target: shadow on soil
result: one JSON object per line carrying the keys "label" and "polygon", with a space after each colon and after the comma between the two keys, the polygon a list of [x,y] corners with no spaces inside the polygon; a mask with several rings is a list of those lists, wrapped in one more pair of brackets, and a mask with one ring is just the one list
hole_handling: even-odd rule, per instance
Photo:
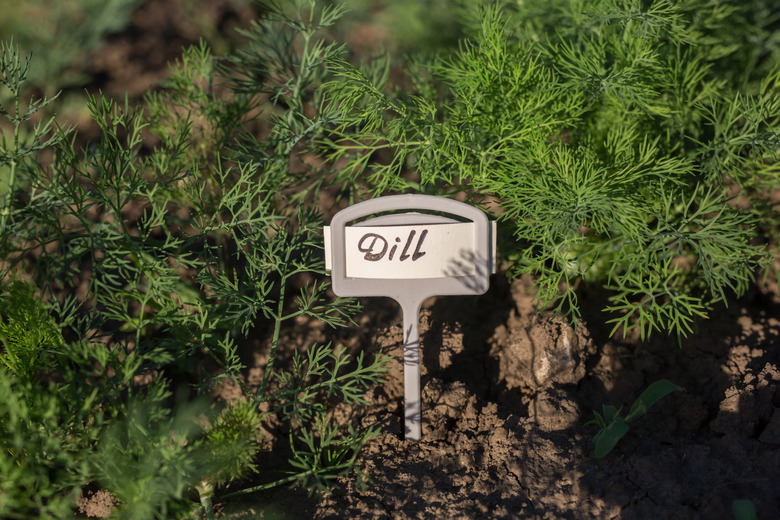
{"label": "shadow on soil", "polygon": [[[320,504],[315,518],[565,518],[682,518],[733,519],[732,503],[740,498],[752,501],[761,519],[780,513],[780,379],[780,306],[774,296],[756,293],[716,311],[679,347],[676,340],[657,336],[647,342],[609,337],[603,325],[605,300],[596,290],[581,295],[583,322],[576,332],[559,319],[533,311],[528,283],[522,280],[509,284],[497,278],[486,296],[438,298],[425,307],[421,320],[423,364],[423,439],[415,445],[401,440],[398,434],[403,395],[400,362],[392,369],[386,386],[372,393],[373,403],[363,411],[366,423],[385,421],[387,431],[367,447],[362,458],[376,485],[363,493],[348,485],[346,493],[330,497]],[[686,389],[663,399],[632,425],[630,431],[602,461],[594,458],[590,442],[597,429],[584,425],[603,404],[628,407],[650,383],[665,378]],[[389,323],[373,337],[368,349],[399,357],[400,326]]]}

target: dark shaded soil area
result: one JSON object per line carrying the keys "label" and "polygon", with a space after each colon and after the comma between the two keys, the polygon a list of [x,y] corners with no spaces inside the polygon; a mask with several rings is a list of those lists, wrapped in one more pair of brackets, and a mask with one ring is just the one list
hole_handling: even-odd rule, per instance
{"label": "dark shaded soil area", "polygon": [[[421,316],[422,356],[423,439],[417,443],[403,440],[403,384],[402,380],[400,316],[392,316],[391,304],[378,300],[368,306],[360,331],[340,341],[345,348],[387,353],[394,361],[386,384],[371,389],[369,406],[339,407],[333,413],[343,424],[380,425],[383,432],[363,451],[360,462],[375,482],[363,492],[351,480],[344,480],[345,488],[318,503],[297,490],[281,490],[247,497],[244,503],[225,504],[226,518],[246,518],[247,509],[272,503],[274,510],[259,508],[272,518],[366,519],[425,518],[469,519],[480,518],[601,519],[605,518],[734,519],[733,501],[750,500],[761,518],[775,518],[780,510],[780,299],[775,292],[757,292],[717,312],[679,347],[675,339],[659,338],[643,343],[634,338],[623,340],[608,337],[603,315],[596,313],[574,330],[556,317],[533,310],[529,279],[509,284],[499,275],[486,296],[441,298],[429,301]],[[598,427],[585,424],[604,403],[628,408],[649,384],[667,378],[685,390],[666,397],[630,426],[630,431],[604,459],[595,459],[591,441]],[[317,327],[302,326],[288,331],[287,341],[291,350],[319,337]],[[248,376],[261,370],[263,355],[255,353],[258,365]],[[590,301],[595,310],[605,302]]]}
{"label": "dark shaded soil area", "polygon": [[[575,331],[555,318],[534,312],[526,282],[517,281],[507,291],[499,287],[472,302],[459,298],[438,299],[423,315],[423,439],[416,444],[401,439],[402,384],[400,356],[401,329],[397,324],[378,332],[369,349],[382,349],[396,360],[387,385],[371,391],[371,405],[359,411],[364,424],[382,423],[384,433],[367,447],[362,460],[376,484],[363,493],[348,484],[347,492],[335,494],[318,506],[315,518],[682,518],[733,519],[732,501],[751,499],[760,518],[774,518],[780,511],[780,311],[777,297],[760,293],[717,314],[679,348],[674,340],[657,339],[647,343],[611,340],[586,322]],[[601,460],[594,458],[591,441],[597,427],[584,424],[602,404],[629,406],[645,387],[657,379],[669,379],[685,390],[667,397],[636,422],[612,452]]]}
{"label": "dark shaded soil area", "polygon": [[156,0],[144,2],[133,15],[130,26],[120,33],[108,36],[102,48],[91,56],[90,74],[94,78],[88,90],[101,90],[111,97],[122,98],[127,94],[131,99],[139,99],[169,73],[169,64],[179,58],[184,47],[197,44],[201,39],[205,39],[216,54],[226,53],[238,39],[235,28],[245,26],[257,15],[246,3],[234,0]]}

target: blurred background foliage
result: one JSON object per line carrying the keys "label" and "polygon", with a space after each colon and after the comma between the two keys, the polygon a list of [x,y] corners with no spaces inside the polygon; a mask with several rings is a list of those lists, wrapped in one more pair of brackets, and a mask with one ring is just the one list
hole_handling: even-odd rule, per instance
{"label": "blurred background foliage", "polygon": [[[27,78],[27,87],[37,89],[49,97],[60,91],[103,88],[106,78],[95,77],[95,63],[121,40],[147,39],[151,37],[172,48],[166,62],[178,55],[183,47],[204,39],[215,56],[225,55],[239,44],[239,36],[232,28],[236,26],[247,26],[251,20],[262,16],[266,10],[262,3],[249,0],[4,0],[0,15],[0,40],[13,40],[26,53],[31,53],[36,65]],[[371,53],[383,49],[399,60],[405,55],[421,52],[434,53],[438,50],[455,46],[464,32],[458,16],[459,2],[440,0],[347,0],[343,2],[328,0],[325,4],[342,4],[348,11],[334,30],[333,39],[348,42],[351,51]],[[150,24],[168,33],[154,36],[145,31]]]}
{"label": "blurred background foliage", "polygon": [[36,66],[29,72],[28,81],[30,86],[38,89],[51,96],[64,88],[86,84],[90,80],[89,67],[90,54],[98,50],[107,35],[123,30],[130,24],[133,12],[142,4],[140,0],[5,0],[0,20],[0,40],[14,39],[21,48],[35,56]]}
{"label": "blurred background foliage", "polygon": [[339,24],[339,40],[350,42],[350,49],[376,50],[380,46],[400,60],[404,54],[412,54],[420,52],[430,53],[457,45],[457,41],[463,34],[463,27],[458,14],[461,9],[460,3],[444,0],[348,0],[341,2],[349,11]]}

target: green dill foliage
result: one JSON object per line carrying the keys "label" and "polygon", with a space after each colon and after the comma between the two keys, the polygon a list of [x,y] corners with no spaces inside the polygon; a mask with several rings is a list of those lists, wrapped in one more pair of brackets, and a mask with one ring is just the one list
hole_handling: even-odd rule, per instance
{"label": "green dill foliage", "polygon": [[[358,27],[367,32],[373,32],[375,39],[397,59],[402,59],[403,55],[412,52],[429,51],[434,52],[440,49],[455,45],[461,29],[458,22],[457,10],[451,3],[438,0],[346,0],[341,3],[347,8],[347,12],[335,30],[339,40],[350,42]],[[378,42],[372,42],[375,47]]]}
{"label": "green dill foliage", "polygon": [[303,445],[294,447],[294,458],[289,462],[300,471],[306,486],[313,492],[328,493],[337,486],[340,478],[356,473],[356,483],[359,489],[364,490],[370,481],[370,476],[356,468],[358,455],[365,443],[378,435],[378,431],[373,429],[367,432],[361,431],[350,425],[345,436],[340,427],[328,416],[318,415],[315,419],[313,427],[303,432],[302,439]]}
{"label": "green dill foliage", "polygon": [[213,518],[212,498],[215,487],[247,476],[257,470],[252,461],[258,451],[259,427],[262,419],[252,402],[245,400],[226,407],[205,427],[201,424],[210,412],[204,400],[180,404],[170,411],[164,403],[171,395],[164,391],[146,396],[143,402],[135,401],[131,403],[123,420],[116,422],[104,431],[96,456],[97,482],[113,493],[121,504],[117,514],[118,518],[145,519],[155,518],[164,519],[186,516],[192,513],[192,504],[185,500],[173,500],[186,495],[188,490],[196,489],[208,518]]}
{"label": "green dill foliage", "polygon": [[264,121],[256,122],[261,132],[238,131],[235,151],[240,158],[261,161],[270,181],[282,183],[290,188],[286,194],[293,205],[302,199],[308,200],[321,188],[329,185],[330,178],[322,173],[322,161],[316,157],[314,143],[328,134],[338,114],[324,99],[322,86],[329,76],[326,64],[344,53],[344,46],[325,38],[326,31],[334,25],[344,13],[344,6],[310,0],[293,0],[288,2],[258,2],[266,14],[262,19],[253,23],[249,30],[240,31],[247,40],[246,45],[224,61],[220,70],[226,79],[226,86],[236,95],[249,96],[253,101],[253,110],[267,115]]}
{"label": "green dill foliage", "polygon": [[46,97],[24,101],[22,90],[27,82],[30,69],[30,57],[22,55],[13,40],[0,42],[0,116],[13,128],[9,137],[4,130],[0,136],[0,231],[4,232],[13,198],[19,183],[19,171],[25,162],[39,152],[55,144],[59,140],[59,135],[52,135],[51,131],[55,124],[53,118],[42,119],[34,125],[30,121],[39,112],[47,107],[54,100]]}
{"label": "green dill foliage", "polygon": [[[329,297],[322,253],[322,226],[318,192],[325,181],[305,182],[315,165],[299,162],[332,123],[333,114],[321,113],[320,86],[326,73],[323,56],[340,52],[318,35],[340,15],[341,10],[302,2],[268,9],[269,15],[248,34],[247,50],[219,63],[204,44],[187,50],[171,68],[171,76],[141,107],[95,95],[88,96],[89,112],[101,131],[98,139],[80,146],[76,135],[53,124],[36,129],[29,147],[15,129],[2,158],[14,174],[4,205],[0,278],[29,280],[29,286],[3,286],[3,361],[14,371],[13,402],[24,402],[25,387],[45,397],[50,417],[69,417],[44,430],[47,439],[66,444],[75,458],[54,494],[69,496],[90,483],[103,486],[120,500],[116,515],[123,518],[174,518],[192,512],[191,493],[199,493],[206,518],[213,518],[212,497],[232,485],[258,473],[266,488],[294,482],[320,493],[337,484],[336,477],[358,474],[357,453],[376,430],[339,426],[330,420],[329,408],[337,402],[361,403],[367,386],[377,382],[387,366],[383,357],[352,356],[329,345],[312,345],[292,356],[292,367],[279,364],[283,328],[302,316],[319,320],[331,328],[347,325],[358,308],[355,301]],[[254,461],[260,450],[258,427],[273,415],[288,423],[289,437],[289,468],[258,467]],[[19,122],[24,61],[12,45],[3,46],[3,82],[16,97],[2,113]],[[268,362],[258,386],[248,387],[240,346],[253,338],[269,346]],[[228,379],[244,392],[238,403],[212,403],[205,396]],[[21,449],[6,450],[22,428],[16,422],[3,438],[3,453],[22,469]],[[29,505],[0,504],[0,517],[29,517]],[[26,452],[39,450],[34,437],[23,441]],[[30,472],[31,487],[49,482]],[[20,330],[34,322],[38,332]],[[25,304],[10,309],[8,301]],[[290,476],[275,481],[283,470]]]}
{"label": "green dill foliage", "polygon": [[103,431],[99,446],[93,456],[97,483],[112,493],[120,501],[120,506],[113,516],[124,519],[153,519],[180,518],[193,509],[183,501],[174,499],[183,496],[191,482],[192,475],[197,473],[195,460],[188,455],[187,440],[195,434],[197,427],[189,413],[169,414],[164,405],[165,392],[147,395],[143,402],[135,401],[127,407],[122,420],[116,421]]}
{"label": "green dill foliage", "polygon": [[[329,400],[335,398],[346,403],[365,403],[363,396],[365,388],[379,381],[378,374],[366,363],[362,351],[355,360],[356,368],[345,376],[342,370],[354,361],[341,349],[335,350],[329,345],[321,345],[301,354],[295,351],[290,370],[279,374],[280,390],[278,394],[278,405],[285,415],[300,423],[306,422],[316,415],[323,416],[326,409],[325,404],[316,400],[317,395],[322,391]],[[316,384],[308,384],[313,380],[317,380]]]}
{"label": "green dill foliage", "polygon": [[411,88],[388,87],[381,61],[357,68],[340,59],[331,60],[330,100],[341,109],[338,130],[322,143],[324,154],[341,168],[339,178],[372,193],[409,191],[445,195],[463,192],[469,201],[497,200],[500,224],[515,236],[512,244],[503,244],[504,259],[511,275],[534,274],[539,306],[554,308],[576,321],[581,314],[576,289],[580,283],[599,285],[613,291],[607,308],[616,332],[638,329],[642,339],[657,331],[684,337],[713,306],[745,292],[769,257],[763,244],[777,234],[777,204],[771,202],[770,189],[777,186],[780,100],[777,17],[769,2],[639,1],[528,0],[462,7],[470,33],[456,51],[425,60],[412,60],[407,68]]}
{"label": "green dill foliage", "polygon": [[0,512],[3,518],[22,520],[32,518],[50,519],[71,517],[77,491],[86,479],[88,472],[88,461],[66,435],[56,435],[51,432],[66,431],[72,425],[70,419],[60,415],[62,408],[56,392],[44,392],[29,382],[24,383],[4,371],[0,378],[0,436]]}
{"label": "green dill foliage", "polygon": [[57,328],[47,310],[34,295],[33,287],[20,282],[12,282],[3,287],[4,292],[0,297],[0,316],[4,319],[0,323],[0,341],[4,349],[0,353],[0,360],[21,382],[30,382],[38,370],[46,366],[46,359],[51,351],[57,351],[61,346],[63,341]]}
{"label": "green dill foliage", "polygon": [[[103,377],[102,367],[110,364],[103,359],[104,366],[95,365],[102,354],[99,349],[81,349],[84,345],[67,345],[59,331],[65,309],[43,303],[30,285],[20,282],[12,282],[2,286],[3,298],[0,307],[2,346],[0,357],[5,366],[0,369],[0,392],[3,396],[0,409],[0,473],[4,476],[0,485],[0,514],[4,518],[65,518],[71,516],[79,490],[90,480],[93,451],[107,412],[114,410],[109,400],[101,401],[101,389],[88,381]],[[80,351],[83,355],[83,367],[74,364]],[[40,377],[54,375],[55,381],[43,382]],[[95,355],[87,355],[86,350],[92,351]]]}
{"label": "green dill foliage", "polygon": [[256,465],[246,462],[253,457],[256,452],[256,443],[259,439],[259,430],[261,418],[252,402],[244,400],[225,408],[207,430],[203,440],[198,448],[203,448],[209,454],[205,464],[215,469],[204,471],[211,482],[221,485],[236,479],[242,478],[257,470]]}
{"label": "green dill foliage", "polygon": [[[367,387],[382,382],[381,375],[388,367],[367,362],[362,351],[354,361],[343,350],[335,350],[327,344],[310,349],[304,355],[295,352],[290,372],[279,372],[280,390],[277,395],[277,406],[284,416],[290,417],[297,423],[305,426],[301,432],[302,446],[292,442],[293,454],[292,465],[301,471],[307,487],[313,492],[326,493],[336,486],[339,478],[355,473],[358,486],[364,487],[370,478],[357,467],[356,460],[363,445],[379,433],[375,428],[361,431],[350,425],[346,435],[342,436],[339,427],[333,420],[325,404],[319,399],[322,395],[330,402],[343,402],[349,404],[366,404],[364,396]],[[345,370],[353,361],[356,366],[350,371]]]}

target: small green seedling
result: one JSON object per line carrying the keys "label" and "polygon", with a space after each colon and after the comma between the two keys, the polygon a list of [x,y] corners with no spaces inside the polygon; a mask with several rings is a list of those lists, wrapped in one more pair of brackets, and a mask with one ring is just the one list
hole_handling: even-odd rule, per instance
{"label": "small green seedling", "polygon": [[648,408],[667,395],[683,389],[667,380],[660,380],[651,384],[637,399],[633,404],[626,418],[620,416],[621,409],[610,405],[603,405],[602,410],[603,415],[594,411],[595,419],[585,424],[597,424],[601,429],[593,438],[596,458],[602,458],[608,454],[622,437],[628,432],[630,423],[647,412]]}
{"label": "small green seedling", "polygon": [[755,507],[752,501],[748,499],[737,499],[732,502],[732,509],[735,520],[757,520],[757,515]]}

